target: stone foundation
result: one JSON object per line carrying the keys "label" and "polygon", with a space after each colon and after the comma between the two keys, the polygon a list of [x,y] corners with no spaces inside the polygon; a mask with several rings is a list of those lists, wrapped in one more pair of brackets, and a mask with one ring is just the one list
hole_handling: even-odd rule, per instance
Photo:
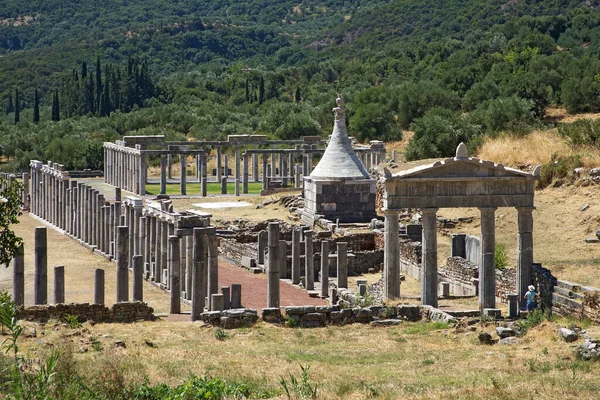
{"label": "stone foundation", "polygon": [[80,322],[91,321],[98,323],[127,323],[141,321],[153,321],[158,318],[153,314],[154,310],[145,303],[141,302],[123,302],[114,304],[111,308],[102,305],[85,303],[80,303],[49,305],[40,305],[17,309],[18,317],[25,320],[34,321],[45,322],[51,319],[62,320],[67,316],[76,316]]}

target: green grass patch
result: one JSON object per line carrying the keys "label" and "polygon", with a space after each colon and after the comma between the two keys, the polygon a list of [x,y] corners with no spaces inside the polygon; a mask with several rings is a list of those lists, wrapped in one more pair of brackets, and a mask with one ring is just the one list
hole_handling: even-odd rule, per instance
{"label": "green grass patch", "polygon": [[448,324],[441,322],[418,322],[408,327],[404,332],[406,334],[416,335],[421,334],[425,334],[432,331],[440,330],[444,329],[448,329]]}
{"label": "green grass patch", "polygon": [[[187,195],[201,195],[201,184],[196,182],[187,182],[186,189]],[[207,182],[207,195],[214,195],[221,194],[221,184],[216,182]],[[248,182],[248,194],[259,194],[262,189],[262,183],[258,182]],[[180,185],[177,183],[167,184],[166,191],[167,195],[180,195]],[[160,194],[160,184],[146,184],[146,194],[152,195],[156,195]],[[227,190],[228,194],[235,194],[235,183],[232,182],[227,184]],[[243,191],[240,183],[240,193]]]}

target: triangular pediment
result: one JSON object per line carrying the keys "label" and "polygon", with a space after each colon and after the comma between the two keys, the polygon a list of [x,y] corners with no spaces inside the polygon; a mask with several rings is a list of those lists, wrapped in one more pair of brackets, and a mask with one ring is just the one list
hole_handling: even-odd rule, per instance
{"label": "triangular pediment", "polygon": [[397,181],[407,179],[431,179],[462,178],[511,177],[529,179],[535,179],[535,174],[522,171],[489,161],[480,160],[476,158],[468,158],[451,158],[423,166],[404,171],[387,178],[388,181]]}

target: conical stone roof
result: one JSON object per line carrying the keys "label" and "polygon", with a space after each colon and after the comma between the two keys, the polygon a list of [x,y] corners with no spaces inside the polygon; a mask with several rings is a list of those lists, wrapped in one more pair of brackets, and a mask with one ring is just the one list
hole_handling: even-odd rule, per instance
{"label": "conical stone roof", "polygon": [[335,120],[333,131],[327,147],[320,161],[310,175],[310,179],[323,180],[331,179],[336,180],[343,179],[347,180],[362,179],[372,179],[362,163],[353,150],[351,142],[346,129],[343,101],[340,97],[336,101],[338,107],[334,108]]}

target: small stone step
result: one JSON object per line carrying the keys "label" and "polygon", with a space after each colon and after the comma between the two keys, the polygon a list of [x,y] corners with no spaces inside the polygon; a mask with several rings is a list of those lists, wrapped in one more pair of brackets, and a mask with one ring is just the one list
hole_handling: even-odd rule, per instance
{"label": "small stone step", "polygon": [[583,301],[584,297],[583,293],[571,292],[571,297],[576,300]]}
{"label": "small stone step", "polygon": [[314,298],[318,298],[320,297],[320,293],[317,291],[308,291],[308,293],[309,297]]}
{"label": "small stone step", "polygon": [[570,291],[579,292],[581,288],[580,284],[562,280],[557,280],[557,285],[560,287],[570,290]]}
{"label": "small stone step", "polygon": [[572,292],[569,290],[559,286],[554,286],[553,288],[554,292],[566,297],[572,297]]}

